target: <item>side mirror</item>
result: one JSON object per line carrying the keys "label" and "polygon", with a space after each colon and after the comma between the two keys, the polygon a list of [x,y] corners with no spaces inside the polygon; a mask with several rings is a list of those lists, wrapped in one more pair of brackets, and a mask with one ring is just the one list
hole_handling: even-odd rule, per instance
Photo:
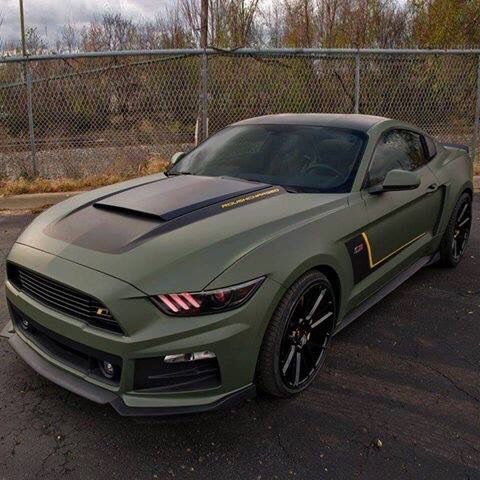
{"label": "side mirror", "polygon": [[173,165],[179,161],[179,160],[185,156],[185,152],[178,152],[172,155],[174,156],[171,157],[171,161],[170,161],[172,165]]}
{"label": "side mirror", "polygon": [[386,176],[382,184],[375,186],[368,190],[369,193],[374,194],[379,194],[384,192],[412,190],[418,188],[421,182],[420,177],[414,172],[402,170],[391,170]]}

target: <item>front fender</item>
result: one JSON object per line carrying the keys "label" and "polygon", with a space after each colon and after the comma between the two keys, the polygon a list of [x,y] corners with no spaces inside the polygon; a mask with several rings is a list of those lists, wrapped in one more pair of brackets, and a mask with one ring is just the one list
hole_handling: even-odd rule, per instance
{"label": "front fender", "polygon": [[[279,286],[279,291],[286,291],[301,275],[310,270],[322,266],[334,271],[338,278],[340,285],[340,309],[346,303],[347,293],[351,288],[353,281],[351,272],[348,268],[348,254],[344,242],[333,240],[335,232],[322,226],[322,222],[313,222],[302,227],[286,233],[263,244],[251,251],[233,264],[208,285],[207,289],[214,289],[236,284],[265,275]],[[282,296],[276,297],[272,299],[275,307]],[[323,230],[324,234],[319,236],[319,230]],[[328,236],[325,232],[329,232]]]}

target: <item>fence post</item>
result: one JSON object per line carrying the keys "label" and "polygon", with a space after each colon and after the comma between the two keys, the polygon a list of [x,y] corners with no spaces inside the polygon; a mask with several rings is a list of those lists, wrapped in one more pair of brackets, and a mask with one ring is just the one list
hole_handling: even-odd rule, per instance
{"label": "fence post", "polygon": [[478,138],[480,126],[480,55],[478,55],[477,64],[476,97],[476,103],[474,125],[474,129],[472,141],[472,149],[471,147],[473,161],[476,162],[477,145],[479,138]]}
{"label": "fence post", "polygon": [[27,102],[28,110],[29,136],[32,165],[33,171],[33,175],[35,178],[38,174],[36,158],[35,134],[34,129],[33,106],[32,87],[32,74],[30,70],[27,65],[26,74]]}
{"label": "fence post", "polygon": [[200,31],[200,46],[203,51],[201,59],[201,81],[200,104],[200,113],[201,133],[200,140],[205,140],[208,136],[208,104],[207,106],[208,98],[208,55],[207,51],[208,39],[208,14],[209,4],[208,0],[201,0]]}
{"label": "fence post", "polygon": [[354,113],[358,114],[360,109],[359,110],[360,102],[360,53],[358,50],[355,56],[355,90],[354,109]]}
{"label": "fence post", "polygon": [[201,140],[205,140],[208,136],[208,55],[205,49],[202,55],[201,78],[201,101]]}

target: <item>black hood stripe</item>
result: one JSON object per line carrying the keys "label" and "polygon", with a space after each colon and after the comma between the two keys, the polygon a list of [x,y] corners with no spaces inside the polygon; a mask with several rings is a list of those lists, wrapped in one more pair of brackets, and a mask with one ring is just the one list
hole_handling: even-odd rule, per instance
{"label": "black hood stripe", "polygon": [[161,225],[142,236],[134,239],[129,247],[131,249],[149,239],[161,234],[169,232],[196,222],[227,211],[229,209],[240,207],[282,194],[286,192],[282,187],[272,187],[257,193],[254,195],[241,196],[231,200],[228,204],[235,203],[233,205],[225,207],[226,204],[216,204],[193,212]]}
{"label": "black hood stripe", "polygon": [[73,214],[69,214],[56,222],[46,227],[45,233],[52,237],[80,247],[111,254],[117,254],[125,252],[157,236],[180,228],[215,215],[286,193],[282,187],[268,187],[221,200],[203,207],[197,208],[167,221],[154,214],[116,206],[111,208],[97,207],[91,204],[87,205]]}
{"label": "black hood stripe", "polygon": [[166,222],[192,212],[236,197],[240,195],[244,195],[270,187],[267,184],[247,181],[235,178],[188,175],[169,177],[158,184],[140,186],[139,188],[125,192],[115,193],[109,197],[95,203],[94,206],[98,208],[136,212],[143,216],[152,216]]}

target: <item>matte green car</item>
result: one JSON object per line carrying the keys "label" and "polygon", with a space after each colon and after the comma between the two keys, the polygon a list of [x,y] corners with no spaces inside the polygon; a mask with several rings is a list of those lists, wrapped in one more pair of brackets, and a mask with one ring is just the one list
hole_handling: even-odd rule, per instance
{"label": "matte green car", "polygon": [[78,195],[42,213],[19,238],[8,255],[6,293],[12,317],[10,344],[27,363],[51,381],[99,403],[109,403],[121,414],[159,415],[213,410],[252,395],[258,390],[279,397],[289,397],[307,388],[322,367],[331,337],[421,268],[435,261],[453,268],[465,252],[472,220],[473,164],[465,147],[441,144],[414,126],[380,117],[358,115],[286,114],[243,120],[217,133],[189,153],[175,155],[169,172],[120,183]]}

